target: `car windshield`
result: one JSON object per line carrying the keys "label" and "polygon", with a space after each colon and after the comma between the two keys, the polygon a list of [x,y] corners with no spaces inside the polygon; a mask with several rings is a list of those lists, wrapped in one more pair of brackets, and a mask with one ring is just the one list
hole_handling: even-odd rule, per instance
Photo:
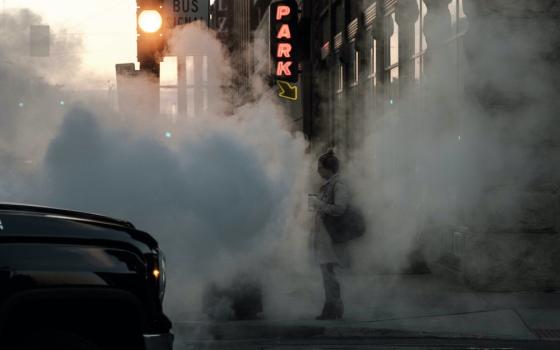
{"label": "car windshield", "polygon": [[[560,340],[560,106],[559,77],[560,8],[552,1],[396,0],[95,0],[1,0],[0,12],[0,202],[40,205],[122,218],[154,236],[167,259],[164,310],[173,323],[177,344],[258,339],[301,340],[307,346],[327,346],[325,340],[371,339],[428,337],[505,340],[506,347]],[[0,215],[0,236],[13,232],[9,220]]]}

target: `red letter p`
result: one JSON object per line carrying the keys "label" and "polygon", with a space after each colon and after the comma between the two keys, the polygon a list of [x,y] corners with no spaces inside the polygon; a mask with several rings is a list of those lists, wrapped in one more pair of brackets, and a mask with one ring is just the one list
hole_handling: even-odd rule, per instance
{"label": "red letter p", "polygon": [[290,7],[285,5],[281,5],[277,7],[276,18],[276,20],[281,20],[282,18],[287,16],[290,15],[291,11]]}

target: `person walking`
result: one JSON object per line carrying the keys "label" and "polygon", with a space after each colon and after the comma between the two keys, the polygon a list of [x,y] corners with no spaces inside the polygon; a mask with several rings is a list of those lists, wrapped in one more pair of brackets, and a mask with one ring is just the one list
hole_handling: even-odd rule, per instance
{"label": "person walking", "polygon": [[314,256],[321,269],[325,297],[325,301],[322,312],[316,319],[323,320],[342,319],[344,312],[340,283],[336,275],[335,268],[345,268],[349,266],[346,244],[334,244],[325,224],[325,219],[327,215],[332,220],[341,217],[346,211],[349,205],[349,188],[339,179],[340,162],[331,149],[318,159],[318,173],[326,182],[321,186],[319,194],[310,198],[310,206],[315,212],[315,219],[311,237]]}

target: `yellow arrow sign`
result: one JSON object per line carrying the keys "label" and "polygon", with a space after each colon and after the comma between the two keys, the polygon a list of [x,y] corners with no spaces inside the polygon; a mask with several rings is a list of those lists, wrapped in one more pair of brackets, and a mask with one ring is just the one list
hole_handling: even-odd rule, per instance
{"label": "yellow arrow sign", "polygon": [[297,86],[285,81],[277,80],[277,84],[279,88],[279,97],[286,98],[284,99],[294,100],[294,101],[298,99],[298,88]]}

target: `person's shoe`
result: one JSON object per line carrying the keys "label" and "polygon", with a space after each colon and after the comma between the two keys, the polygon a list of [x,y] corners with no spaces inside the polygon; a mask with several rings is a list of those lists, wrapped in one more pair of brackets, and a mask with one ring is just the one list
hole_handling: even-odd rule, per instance
{"label": "person's shoe", "polygon": [[332,314],[334,315],[335,319],[341,319],[343,318],[344,310],[344,306],[341,301],[340,303],[335,304],[335,306]]}
{"label": "person's shoe", "polygon": [[338,300],[340,301],[325,303],[321,315],[316,317],[317,320],[332,320],[341,319],[343,318],[344,310],[344,306],[342,300]]}
{"label": "person's shoe", "polygon": [[335,315],[327,315],[321,314],[314,319],[319,320],[333,320],[340,319],[340,317],[338,317]]}
{"label": "person's shoe", "polygon": [[323,307],[323,309],[320,315],[315,318],[317,320],[332,320],[336,319],[336,314],[335,307],[336,306],[331,303],[325,303]]}

